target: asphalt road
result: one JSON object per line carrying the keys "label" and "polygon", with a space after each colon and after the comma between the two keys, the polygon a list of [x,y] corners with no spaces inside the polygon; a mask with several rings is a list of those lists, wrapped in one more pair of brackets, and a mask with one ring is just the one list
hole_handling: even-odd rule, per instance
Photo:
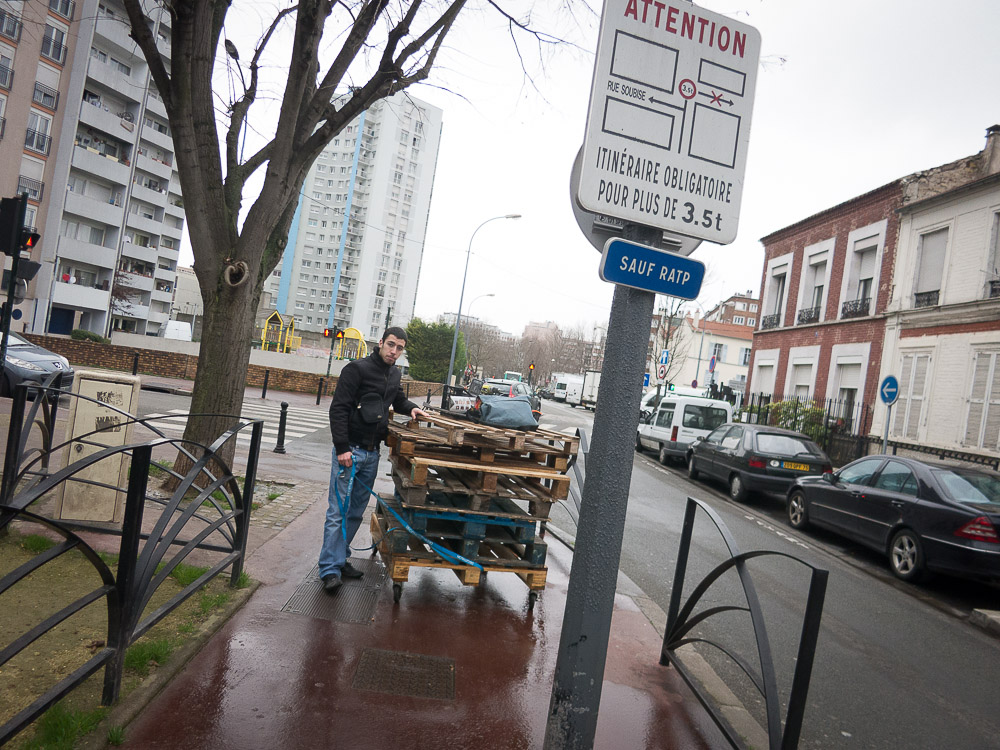
{"label": "asphalt road", "polygon": [[[993,684],[1000,662],[1000,641],[966,622],[974,608],[1000,609],[997,588],[940,577],[915,586],[893,579],[882,558],[836,536],[813,530],[798,533],[785,523],[782,498],[758,495],[742,506],[731,502],[722,486],[689,481],[681,465],[663,467],[650,454],[637,454],[634,461],[620,568],[663,609],[667,610],[686,496],[692,495],[707,503],[719,514],[743,550],[764,549],[786,552],[831,573],[800,747],[814,748],[1000,748],[1000,728]],[[775,657],[780,693],[786,698],[794,666],[806,590],[806,568],[790,561],[769,557],[751,564]],[[756,654],[746,614],[729,614],[712,618],[697,633],[752,661]],[[689,593],[698,580],[725,558],[721,540],[702,515],[696,527],[685,593]],[[329,467],[329,430],[325,427],[290,442],[289,457],[262,456],[262,460],[294,460],[321,473]],[[730,661],[709,651],[705,656],[763,725],[762,700]],[[542,425],[558,429],[581,427],[591,433],[594,413],[545,400]],[[731,573],[711,588],[704,605],[742,604],[742,593]],[[144,392],[139,409],[144,414],[186,408],[186,397]],[[553,521],[570,529],[574,524],[563,506],[553,508]]]}
{"label": "asphalt road", "polygon": [[[663,468],[650,454],[635,455],[620,567],[662,608],[667,610],[686,497],[690,494],[708,503],[722,518],[742,550],[768,549],[791,554],[831,572],[800,747],[818,748],[845,747],[1000,748],[1000,721],[997,717],[994,681],[1000,662],[1000,642],[967,622],[971,609],[998,607],[997,590],[981,584],[938,578],[916,587],[892,579],[884,560],[830,534],[795,531],[784,522],[783,499],[773,496],[756,497],[743,506],[731,502],[721,486],[689,481],[681,466]],[[781,695],[786,698],[796,655],[807,584],[804,566],[774,557],[750,563],[774,653]],[[727,614],[710,619],[698,632],[751,661],[756,655],[746,614]],[[703,517],[697,521],[685,594],[715,565],[724,560],[722,543]],[[708,651],[705,656],[763,725],[762,701],[731,661]],[[546,401],[543,421],[558,427],[592,427],[593,414]],[[743,603],[734,575],[728,574],[711,589],[706,606]],[[571,524],[562,508],[555,519]]]}

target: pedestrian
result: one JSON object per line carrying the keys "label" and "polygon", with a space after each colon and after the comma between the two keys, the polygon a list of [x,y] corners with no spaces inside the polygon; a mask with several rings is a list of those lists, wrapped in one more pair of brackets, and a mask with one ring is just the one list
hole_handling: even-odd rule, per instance
{"label": "pedestrian", "polygon": [[[322,548],[319,557],[319,573],[325,592],[336,593],[345,578],[360,578],[364,574],[349,563],[350,545],[360,526],[369,498],[369,488],[373,486],[379,462],[379,448],[387,433],[390,406],[398,413],[407,413],[413,418],[427,414],[406,398],[400,387],[401,374],[395,364],[405,348],[407,337],[403,328],[390,327],[385,330],[376,348],[368,357],[348,363],[339,377],[329,412],[333,445],[331,477]],[[338,492],[347,510],[344,519],[337,496]],[[353,484],[347,497],[353,469]]]}

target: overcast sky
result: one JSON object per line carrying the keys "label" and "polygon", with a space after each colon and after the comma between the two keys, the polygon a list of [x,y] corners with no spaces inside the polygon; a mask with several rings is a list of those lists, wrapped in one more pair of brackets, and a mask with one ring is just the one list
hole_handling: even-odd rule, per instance
{"label": "overcast sky", "polygon": [[[709,268],[699,301],[707,308],[737,291],[758,291],[762,270],[762,236],[900,177],[978,152],[984,146],[986,127],[1000,122],[1000,44],[1000,3],[996,0],[838,0],[706,0],[699,5],[758,28],[762,42],[738,237],[728,246],[704,243],[693,254]],[[548,20],[537,15],[548,7],[566,4],[505,0],[505,8],[532,8],[538,24],[576,42],[549,52],[541,63],[529,45],[522,50],[532,82],[526,80],[502,18],[493,10],[465,9],[430,82],[410,88],[412,94],[444,109],[444,124],[415,313],[429,320],[458,308],[464,262],[474,230],[488,218],[510,213],[522,213],[522,219],[491,222],[479,231],[473,244],[463,312],[519,335],[528,321],[556,321],[561,328],[588,331],[607,324],[613,288],[598,278],[599,254],[579,230],[570,205],[570,169],[583,139],[599,22],[599,5],[593,0],[591,14],[579,0],[570,3],[577,11]],[[244,6],[226,25],[230,35],[242,29],[255,36],[274,10],[267,1]],[[190,263],[190,249],[182,248],[182,263]],[[252,203],[251,187],[243,206]]]}
{"label": "overcast sky", "polygon": [[[810,0],[710,0],[699,5],[757,27],[762,37],[762,62],[759,70],[739,231],[736,241],[726,247],[704,243],[692,256],[706,263],[709,272],[699,300],[707,308],[736,291],[759,290],[763,255],[760,237],[903,175],[979,152],[985,143],[985,128],[1000,121],[1000,50],[996,35],[1000,25],[1000,4],[994,0],[955,0],[952,4],[922,0],[843,0],[833,3]],[[550,58],[543,69],[531,63],[538,91],[526,84],[501,22],[489,16],[469,18],[456,36],[434,83],[448,90],[417,86],[412,93],[444,109],[444,127],[415,313],[428,318],[457,308],[466,253],[472,233],[483,220],[506,213],[522,213],[523,219],[491,222],[474,237],[463,312],[520,335],[526,322],[552,320],[564,328],[591,328],[608,320],[613,287],[598,278],[599,255],[579,230],[569,205],[569,171],[583,138],[598,26],[597,17],[585,19],[578,37],[586,52],[567,48]]]}

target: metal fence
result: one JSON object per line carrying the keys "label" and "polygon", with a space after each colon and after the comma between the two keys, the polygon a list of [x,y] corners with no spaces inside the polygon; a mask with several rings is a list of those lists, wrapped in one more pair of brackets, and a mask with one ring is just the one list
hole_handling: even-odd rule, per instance
{"label": "metal fence", "polygon": [[[781,552],[765,550],[740,552],[733,537],[720,517],[705,503],[688,496],[660,659],[661,664],[674,666],[734,748],[743,747],[738,734],[729,724],[699,683],[686,669],[676,650],[683,645],[699,643],[709,646],[730,659],[748,678],[764,698],[769,750],[788,750],[797,747],[801,731],[827,585],[828,571],[814,567],[796,557]],[[788,694],[784,722],[781,715],[783,701],[777,686],[777,676],[764,616],[747,562],[753,559],[768,556],[782,557],[798,563],[811,571],[808,591],[791,688]],[[694,588],[686,600],[682,602],[684,585],[696,513],[699,509],[706,514],[721,535],[730,556],[710,571]],[[728,650],[724,645],[696,636],[693,629],[713,617],[731,612],[744,612],[749,616],[758,656],[756,667]],[[714,583],[730,570],[735,570],[745,597],[745,604],[705,606],[703,601]]]}
{"label": "metal fence", "polygon": [[810,399],[802,397],[759,393],[747,395],[739,412],[740,421],[781,427],[798,431],[807,435],[825,450],[835,465],[843,465],[867,454],[867,436],[871,428],[873,410],[868,405],[850,400],[826,399]]}
{"label": "metal fence", "polygon": [[[120,409],[74,393],[69,396],[115,412],[118,426],[141,423],[158,437],[111,448],[102,444],[99,429],[56,445],[53,437],[61,390],[51,387],[19,385],[14,391],[0,493],[0,534],[15,521],[34,525],[55,541],[53,546],[0,578],[0,597],[37,570],[74,550],[80,551],[99,576],[100,586],[81,592],[74,601],[21,632],[0,635],[0,668],[51,630],[90,605],[103,600],[107,609],[106,644],[0,727],[1,746],[99,669],[105,668],[102,704],[111,705],[119,695],[126,649],[216,575],[230,568],[230,586],[236,586],[242,572],[263,427],[263,421],[241,422],[233,416],[234,426],[209,446],[166,437],[156,426],[156,419],[138,419]],[[51,503],[58,489],[73,481],[125,496],[122,527],[56,519],[39,508]],[[145,613],[153,595],[173,571],[196,549],[216,553],[205,572],[150,613]],[[243,486],[223,458],[223,450],[249,427],[251,434]],[[80,530],[119,536],[117,570],[113,572],[90,544],[75,532]],[[107,471],[94,470],[102,460],[128,460],[127,476],[121,484],[106,480]],[[151,471],[167,475],[175,486],[168,497],[148,490]],[[192,467],[182,474],[169,461],[153,459],[154,451],[187,460]],[[79,454],[85,457],[52,470],[61,458]],[[27,408],[29,389],[34,398]]]}

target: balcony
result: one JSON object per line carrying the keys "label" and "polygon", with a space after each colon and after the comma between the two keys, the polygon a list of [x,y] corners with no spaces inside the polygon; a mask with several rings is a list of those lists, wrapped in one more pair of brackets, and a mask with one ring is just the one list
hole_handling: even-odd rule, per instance
{"label": "balcony", "polygon": [[120,225],[123,214],[120,195],[112,195],[109,199],[102,200],[93,198],[70,191],[66,192],[65,210],[70,213],[109,225],[114,226]]}
{"label": "balcony", "polygon": [[916,293],[914,297],[914,307],[916,308],[929,307],[938,305],[940,289],[931,291]]}
{"label": "balcony", "polygon": [[803,309],[798,312],[797,319],[797,324],[807,324],[819,322],[820,312],[820,306],[804,309]]}
{"label": "balcony", "polygon": [[36,81],[34,86],[33,99],[34,103],[51,110],[57,110],[59,99],[59,92]]}
{"label": "balcony", "polygon": [[761,321],[761,330],[765,330],[778,327],[780,320],[780,313],[776,313],[772,315],[762,316]]}
{"label": "balcony", "polygon": [[48,155],[51,143],[51,137],[46,134],[35,130],[27,129],[25,139],[25,148],[36,153],[44,155]]}
{"label": "balcony", "polygon": [[47,34],[43,38],[40,52],[42,56],[48,59],[60,64],[64,63],[66,54],[66,46]]}
{"label": "balcony", "polygon": [[110,292],[99,287],[87,286],[80,284],[57,281],[53,288],[53,303],[78,309],[102,311],[107,310],[110,299]]}
{"label": "balcony", "polygon": [[130,143],[134,141],[135,124],[129,121],[135,116],[126,110],[121,112],[113,112],[105,105],[99,102],[83,102],[80,107],[80,121],[87,125],[111,136],[116,140]]}
{"label": "balcony", "polygon": [[14,73],[13,69],[5,65],[0,64],[0,88],[10,90],[12,83]]}
{"label": "balcony", "polygon": [[49,0],[49,8],[55,13],[68,21],[72,21],[74,15],[75,3],[71,0]]}
{"label": "balcony", "polygon": [[127,159],[121,159],[117,157],[104,154],[97,148],[93,146],[88,146],[78,142],[77,147],[73,151],[72,164],[82,170],[104,178],[115,185],[123,187],[127,184],[129,171]]}
{"label": "balcony", "polygon": [[0,36],[5,37],[15,42],[19,41],[21,35],[22,23],[18,18],[5,11],[0,10]]}
{"label": "balcony", "polygon": [[44,192],[44,182],[21,175],[18,180],[17,194],[27,193],[30,200],[37,202],[41,202]]}
{"label": "balcony", "polygon": [[[994,279],[989,281],[988,292],[989,298],[1000,298],[1000,279]],[[2,136],[2,128],[0,128],[0,136]]]}
{"label": "balcony", "polygon": [[871,304],[871,297],[853,300],[843,302],[841,316],[843,319],[865,317],[869,315],[869,311]]}
{"label": "balcony", "polygon": [[62,260],[73,261],[105,269],[112,268],[117,264],[117,254],[116,249],[92,244],[88,242],[61,237],[59,247],[59,255]]}

